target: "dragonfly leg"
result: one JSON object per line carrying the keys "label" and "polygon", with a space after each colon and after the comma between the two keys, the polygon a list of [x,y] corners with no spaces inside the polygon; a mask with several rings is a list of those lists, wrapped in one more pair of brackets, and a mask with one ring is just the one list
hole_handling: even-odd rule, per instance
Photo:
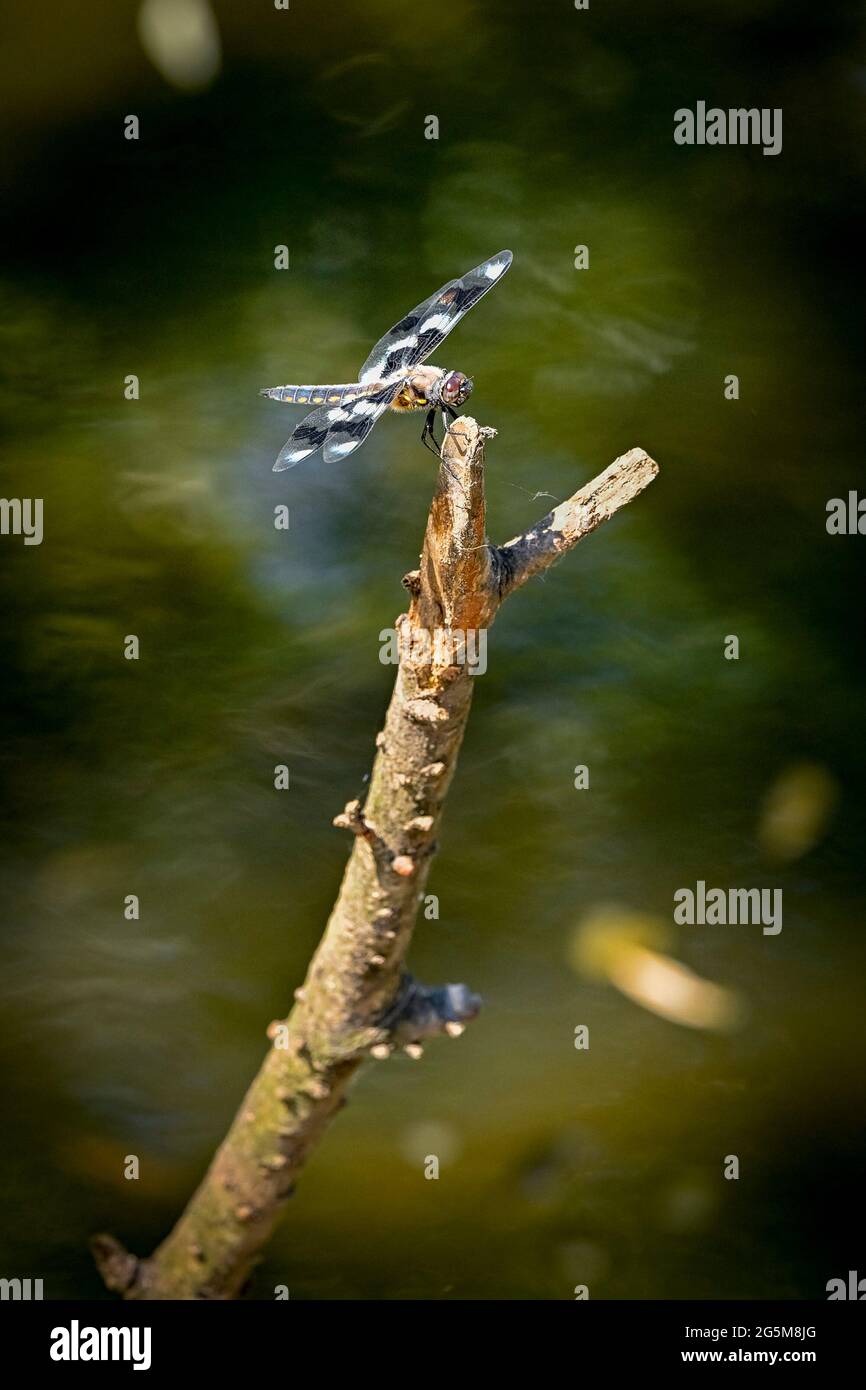
{"label": "dragonfly leg", "polygon": [[[454,482],[465,492],[459,480],[447,462],[442,456],[441,449],[437,444],[434,431],[437,407],[433,407],[427,413],[421,439],[423,444],[434,453]],[[446,432],[450,432],[449,428],[446,423]],[[456,418],[456,412],[452,412],[453,418]]]}
{"label": "dragonfly leg", "polygon": [[[453,436],[455,433],[448,422],[449,416],[451,421],[457,420],[458,416],[457,411],[449,405],[442,403],[441,407],[443,414],[443,420],[446,434]],[[457,432],[457,437],[464,437],[461,432]]]}
{"label": "dragonfly leg", "polygon": [[[436,451],[441,464],[453,481],[465,495],[465,490],[460,480],[442,455],[441,446]],[[457,412],[443,403],[440,405],[446,435],[452,432],[447,422],[448,418],[446,411],[450,413],[452,419],[457,419]],[[433,427],[436,412],[435,408],[429,412],[428,419],[430,423],[430,438],[436,443]],[[444,447],[445,439],[443,435],[442,447]]]}
{"label": "dragonfly leg", "polygon": [[421,436],[421,443],[439,458],[440,450],[435,437],[434,428],[436,412],[435,408],[431,408],[426,414]]}

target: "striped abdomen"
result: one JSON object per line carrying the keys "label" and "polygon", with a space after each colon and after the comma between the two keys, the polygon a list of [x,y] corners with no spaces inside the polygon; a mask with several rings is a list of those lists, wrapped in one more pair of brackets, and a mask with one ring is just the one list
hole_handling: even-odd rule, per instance
{"label": "striped abdomen", "polygon": [[306,385],[285,385],[273,388],[266,388],[260,391],[261,395],[283,402],[314,405],[327,404],[341,404],[370,394],[378,384],[364,385],[357,383]]}

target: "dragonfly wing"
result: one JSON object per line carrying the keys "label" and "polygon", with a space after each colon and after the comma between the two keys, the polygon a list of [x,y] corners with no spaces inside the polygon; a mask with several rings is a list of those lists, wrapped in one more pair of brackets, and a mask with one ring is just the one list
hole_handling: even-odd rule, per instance
{"label": "dragonfly wing", "polygon": [[359,374],[359,382],[387,381],[396,374],[404,374],[427,359],[468,311],[506,272],[512,261],[512,251],[504,250],[458,278],[449,282],[415,308],[388,331],[372,349]]}
{"label": "dragonfly wing", "polygon": [[332,423],[324,445],[323,456],[325,463],[347,456],[362,444],[378,419],[388,409],[405,382],[402,377],[380,389],[347,405],[339,414],[343,416]]}
{"label": "dragonfly wing", "polygon": [[362,444],[378,418],[389,406],[403,384],[402,379],[393,382],[375,392],[370,392],[345,404],[329,404],[319,407],[301,420],[281,451],[274,465],[274,471],[283,471],[294,466],[324,445],[323,456],[326,463],[345,456]]}
{"label": "dragonfly wing", "polygon": [[273,467],[273,471],[284,471],[294,466],[314,452],[325,442],[330,426],[326,416],[334,407],[328,406],[318,408],[304,417],[296,427],[279,454]]}

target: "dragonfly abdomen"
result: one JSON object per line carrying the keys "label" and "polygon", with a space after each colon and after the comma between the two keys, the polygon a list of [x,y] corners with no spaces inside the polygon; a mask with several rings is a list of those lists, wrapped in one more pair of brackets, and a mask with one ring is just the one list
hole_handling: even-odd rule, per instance
{"label": "dragonfly abdomen", "polygon": [[318,405],[323,404],[339,404],[368,395],[375,385],[361,385],[357,383],[334,384],[286,385],[260,390],[261,395],[286,403],[292,403]]}

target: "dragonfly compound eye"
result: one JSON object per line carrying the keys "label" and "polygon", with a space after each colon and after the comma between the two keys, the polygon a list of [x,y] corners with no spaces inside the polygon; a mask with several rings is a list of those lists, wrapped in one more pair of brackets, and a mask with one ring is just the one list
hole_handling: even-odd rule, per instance
{"label": "dragonfly compound eye", "polygon": [[442,391],[443,399],[448,403],[454,405],[462,405],[471,393],[474,384],[472,379],[460,372],[455,371],[448,374],[443,384]]}

